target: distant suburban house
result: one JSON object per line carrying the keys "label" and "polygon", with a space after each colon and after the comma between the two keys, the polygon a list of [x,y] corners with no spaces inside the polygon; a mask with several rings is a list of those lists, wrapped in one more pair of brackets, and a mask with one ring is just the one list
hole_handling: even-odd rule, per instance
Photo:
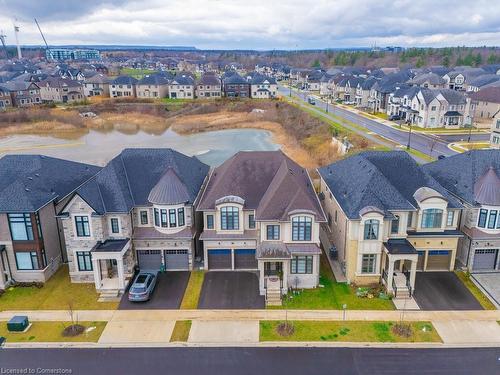
{"label": "distant suburban house", "polygon": [[408,84],[412,86],[416,86],[424,88],[437,89],[442,89],[447,88],[447,84],[446,80],[437,74],[430,72],[431,73],[426,73],[418,75],[409,81]]}
{"label": "distant suburban house", "polygon": [[500,272],[500,152],[496,150],[474,150],[442,159],[424,166],[424,170],[430,174],[452,194],[460,200],[464,207],[460,228],[465,236],[460,239],[457,255],[457,264],[473,273]]}
{"label": "distant suburban house", "polygon": [[70,103],[82,101],[85,97],[82,83],[78,81],[56,77],[50,77],[38,83],[40,90],[40,95],[43,102],[66,103]]}
{"label": "distant suburban house", "polygon": [[370,76],[365,79],[357,84],[355,93],[355,97],[354,101],[356,106],[362,108],[368,108],[369,104],[370,91],[375,84],[379,79],[373,76]]}
{"label": "distant suburban house", "polygon": [[251,98],[268,99],[277,97],[278,87],[275,79],[274,78],[263,75],[257,73],[253,75],[253,76],[249,78],[250,84],[250,88]]}
{"label": "distant suburban house", "polygon": [[90,97],[98,96],[103,97],[110,97],[110,84],[111,80],[103,73],[98,73],[89,78],[86,78],[83,85],[84,87],[84,92],[85,96]]}
{"label": "distant suburban house", "polygon": [[138,98],[164,98],[168,97],[168,93],[169,81],[165,76],[158,74],[154,74],[150,75],[146,75],[136,83],[136,92]]}
{"label": "distant suburban house", "polygon": [[110,88],[110,96],[113,98],[125,97],[125,98],[129,97],[133,98],[136,97],[136,87],[138,80],[130,76],[123,75],[118,77],[111,81]]}
{"label": "distant suburban house", "polygon": [[492,119],[490,141],[490,146],[491,148],[500,149],[500,109],[493,117]]}
{"label": "distant suburban house", "polygon": [[289,288],[316,288],[319,282],[319,259],[321,252],[319,245],[319,226],[326,220],[307,171],[295,163],[280,151],[266,152],[239,152],[212,172],[208,183],[197,210],[203,214],[204,229],[200,237],[203,242],[205,270],[217,270],[256,271],[258,275],[260,295],[265,295],[268,303],[281,304],[281,293],[287,293]]}
{"label": "distant suburban house", "polygon": [[216,74],[212,73],[204,73],[196,83],[196,87],[195,92],[197,98],[206,99],[213,98],[211,99],[221,98],[222,94],[222,86],[221,81]]}
{"label": "distant suburban house", "polygon": [[9,92],[10,94],[12,106],[19,107],[28,107],[42,103],[40,91],[40,87],[36,83],[28,81],[13,80],[8,82],[0,84],[0,86],[4,92]]}
{"label": "distant suburban house", "polygon": [[486,74],[475,77],[469,81],[466,85],[466,92],[476,92],[484,88],[493,86],[496,87],[500,87],[500,75],[492,74]]}
{"label": "distant suburban house", "polygon": [[183,73],[175,76],[170,82],[168,86],[169,93],[169,98],[174,99],[194,99],[195,87],[195,82],[191,75]]}
{"label": "distant suburban house", "polygon": [[11,97],[10,92],[8,89],[4,88],[1,86],[2,84],[0,83],[0,110],[5,110],[11,107],[12,107],[12,101]]}
{"label": "distant suburban house", "polygon": [[234,73],[224,78],[223,79],[223,89],[225,97],[236,98],[238,97],[243,98],[250,98],[250,83],[245,79],[237,73]]}
{"label": "distant suburban house", "polygon": [[338,252],[338,259],[344,266],[347,280],[358,285],[370,285],[382,282],[386,289],[398,298],[407,298],[415,289],[416,271],[450,271],[454,269],[458,243],[462,235],[458,228],[462,206],[459,201],[416,163],[408,153],[401,151],[386,152],[364,152],[319,169],[322,203],[328,218],[328,235]]}
{"label": "distant suburban house", "polygon": [[57,206],[66,202],[73,191],[96,173],[101,168],[90,165],[38,155],[7,155],[0,159],[0,289],[4,291],[11,282],[46,282],[63,262],[67,261],[64,245],[64,238],[59,230],[61,226],[56,216]]}
{"label": "distant suburban house", "polygon": [[474,118],[478,127],[487,127],[491,124],[491,120],[496,113],[500,110],[500,87],[486,87],[476,92],[472,93],[470,97],[472,101],[475,105],[474,110]]}

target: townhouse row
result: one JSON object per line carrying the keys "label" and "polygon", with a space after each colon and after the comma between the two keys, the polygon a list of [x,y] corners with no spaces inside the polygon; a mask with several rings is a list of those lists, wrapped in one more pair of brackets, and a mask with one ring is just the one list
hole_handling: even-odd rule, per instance
{"label": "townhouse row", "polygon": [[125,149],[105,166],[100,167],[38,155],[8,155],[0,160],[0,290],[15,282],[46,281],[64,263],[68,264],[71,282],[93,284],[99,293],[123,293],[137,269],[171,272],[202,267],[208,271],[256,272],[259,279],[259,293],[267,297],[286,294],[290,288],[318,288],[322,249],[334,245],[348,282],[363,285],[382,283],[388,292],[403,297],[414,290],[416,272],[451,271],[459,266],[473,272],[500,272],[500,151],[494,150],[469,152],[420,166],[406,152],[365,152],[319,169],[319,189],[317,193],[307,171],[280,151],[258,152],[239,152],[218,167],[211,169],[195,157],[189,157],[171,149]]}

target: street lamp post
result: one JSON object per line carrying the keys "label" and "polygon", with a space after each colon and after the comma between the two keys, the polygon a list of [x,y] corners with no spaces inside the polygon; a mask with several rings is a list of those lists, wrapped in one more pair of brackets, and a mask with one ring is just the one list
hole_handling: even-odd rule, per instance
{"label": "street lamp post", "polygon": [[326,100],[326,113],[330,112],[329,111],[328,109],[329,101],[329,95],[327,95]]}
{"label": "street lamp post", "polygon": [[410,120],[409,127],[409,133],[407,146],[407,150],[410,150],[411,146],[411,140],[412,128],[412,124]]}

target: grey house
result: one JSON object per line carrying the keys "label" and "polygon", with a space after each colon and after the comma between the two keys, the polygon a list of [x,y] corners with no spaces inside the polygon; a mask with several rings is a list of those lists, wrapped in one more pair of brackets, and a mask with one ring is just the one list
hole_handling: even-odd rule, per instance
{"label": "grey house", "polygon": [[56,217],[57,207],[64,204],[75,189],[99,171],[100,167],[38,155],[7,155],[0,160],[0,289],[3,289],[12,282],[45,282],[59,268],[60,264],[66,260],[64,242],[60,224]]}
{"label": "grey house", "polygon": [[460,242],[458,247],[457,260],[461,266],[472,272],[500,272],[500,150],[475,150],[443,159],[424,166],[425,170],[432,175],[452,194],[460,200],[465,208],[461,223],[461,229],[465,236]]}
{"label": "grey house", "polygon": [[92,178],[78,188],[59,214],[67,248],[70,275],[72,282],[93,282],[98,292],[117,295],[123,292],[136,266],[144,270],[190,270],[193,266],[197,236],[195,210],[209,167],[194,157],[189,157],[171,149],[125,149]]}

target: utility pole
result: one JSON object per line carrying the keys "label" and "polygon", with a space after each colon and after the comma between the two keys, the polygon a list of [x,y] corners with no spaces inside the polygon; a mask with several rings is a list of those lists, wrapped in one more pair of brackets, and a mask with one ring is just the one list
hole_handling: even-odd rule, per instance
{"label": "utility pole", "polygon": [[326,113],[330,112],[329,111],[328,109],[329,101],[329,95],[327,95],[326,100]]}
{"label": "utility pole", "polygon": [[410,150],[411,146],[411,140],[412,128],[412,124],[410,120],[409,127],[409,133],[407,146],[407,150]]}
{"label": "utility pole", "polygon": [[18,34],[20,29],[19,26],[16,25],[16,23],[14,23],[14,28],[16,43],[17,47],[17,51],[18,59],[22,59],[22,55],[21,48],[19,43],[19,39]]}

